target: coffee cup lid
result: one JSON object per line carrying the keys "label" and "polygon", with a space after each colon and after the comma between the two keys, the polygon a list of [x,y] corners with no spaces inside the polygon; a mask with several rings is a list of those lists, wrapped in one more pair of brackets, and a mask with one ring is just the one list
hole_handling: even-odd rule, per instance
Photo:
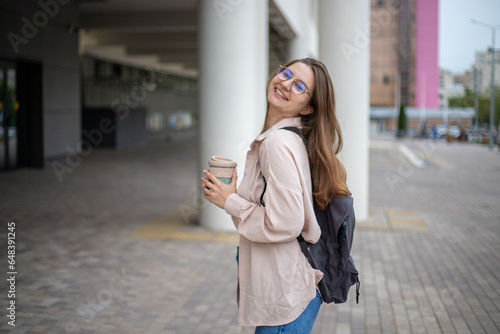
{"label": "coffee cup lid", "polygon": [[222,167],[226,167],[235,168],[237,165],[238,164],[234,161],[230,159],[219,156],[212,156],[212,157],[209,162],[209,165],[214,165]]}

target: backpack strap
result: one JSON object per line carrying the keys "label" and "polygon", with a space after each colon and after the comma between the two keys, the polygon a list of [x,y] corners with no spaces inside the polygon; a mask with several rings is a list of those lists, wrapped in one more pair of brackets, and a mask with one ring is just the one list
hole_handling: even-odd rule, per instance
{"label": "backpack strap", "polygon": [[[283,129],[294,132],[295,133],[301,137],[305,145],[305,138],[300,130],[296,127],[290,126],[286,126],[288,127],[283,127],[279,129]],[[264,187],[263,191],[260,197],[260,203],[264,208],[265,206],[265,204],[263,200],[264,194],[266,190],[267,186],[267,183],[264,176],[263,175]],[[298,237],[302,238],[301,236]]]}
{"label": "backpack strap", "polygon": [[359,300],[360,292],[359,293],[360,287],[360,283],[359,278],[360,277],[356,276],[356,303],[359,304]]}
{"label": "backpack strap", "polygon": [[301,137],[304,142],[305,145],[306,141],[304,136],[299,128],[291,126],[286,126],[279,129],[283,129],[294,132],[295,133]]}
{"label": "backpack strap", "polygon": [[260,197],[260,203],[264,208],[265,206],[265,204],[263,200],[263,197],[267,187],[267,183],[264,176],[262,176],[263,178],[264,184],[264,188],[262,193]]}

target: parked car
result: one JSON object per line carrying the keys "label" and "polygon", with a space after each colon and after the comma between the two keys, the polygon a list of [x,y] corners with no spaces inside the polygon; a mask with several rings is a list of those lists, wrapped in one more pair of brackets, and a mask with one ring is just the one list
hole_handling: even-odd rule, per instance
{"label": "parked car", "polygon": [[447,132],[447,130],[444,126],[440,125],[435,126],[437,127],[438,138],[441,138],[445,136]]}
{"label": "parked car", "polygon": [[450,126],[448,130],[448,134],[455,138],[455,139],[459,137],[461,131],[459,126],[453,125],[451,126]]}

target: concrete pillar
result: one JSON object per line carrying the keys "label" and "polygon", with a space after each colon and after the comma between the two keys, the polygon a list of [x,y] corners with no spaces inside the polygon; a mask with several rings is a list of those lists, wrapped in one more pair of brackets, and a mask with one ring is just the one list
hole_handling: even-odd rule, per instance
{"label": "concrete pillar", "polygon": [[319,50],[320,60],[324,62],[331,75],[335,91],[337,116],[341,126],[344,143],[340,157],[346,168],[348,186],[354,197],[356,218],[361,221],[368,219],[368,204],[369,140],[369,66],[370,44],[369,40],[370,22],[370,0],[337,1],[320,0],[319,17]]}
{"label": "concrete pillar", "polygon": [[287,53],[288,53],[288,60],[310,57],[309,46],[311,38],[309,28],[309,23],[310,17],[308,12],[310,5],[309,1],[299,0],[289,0],[283,1],[281,1],[281,7],[287,11],[289,23],[292,27],[296,36],[289,41]]}
{"label": "concrete pillar", "polygon": [[299,59],[308,57],[313,58],[318,58],[318,35],[316,23],[317,17],[317,7],[314,0],[274,0],[274,2],[284,16],[295,33],[295,37],[289,41],[287,51],[287,60]]}
{"label": "concrete pillar", "polygon": [[[219,155],[237,161],[239,181],[243,176],[246,153],[252,140],[259,134],[264,122],[266,106],[266,85],[268,73],[268,0],[256,0],[250,1],[232,0],[230,1],[199,1],[199,88],[200,92],[199,105],[200,110],[199,125],[199,164],[200,176],[202,170],[207,168],[207,163],[212,155]],[[218,230],[235,230],[230,218],[225,211],[209,203],[203,198],[201,204],[200,221],[203,226]]]}

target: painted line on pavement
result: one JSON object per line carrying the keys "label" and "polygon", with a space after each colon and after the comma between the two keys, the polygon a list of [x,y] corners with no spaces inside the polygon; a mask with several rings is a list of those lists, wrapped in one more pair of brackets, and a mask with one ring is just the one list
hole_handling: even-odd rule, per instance
{"label": "painted line on pavement", "polygon": [[422,168],[422,169],[427,167],[427,163],[411,150],[404,144],[400,142],[397,146],[397,147],[399,151],[412,165],[418,168]]}

